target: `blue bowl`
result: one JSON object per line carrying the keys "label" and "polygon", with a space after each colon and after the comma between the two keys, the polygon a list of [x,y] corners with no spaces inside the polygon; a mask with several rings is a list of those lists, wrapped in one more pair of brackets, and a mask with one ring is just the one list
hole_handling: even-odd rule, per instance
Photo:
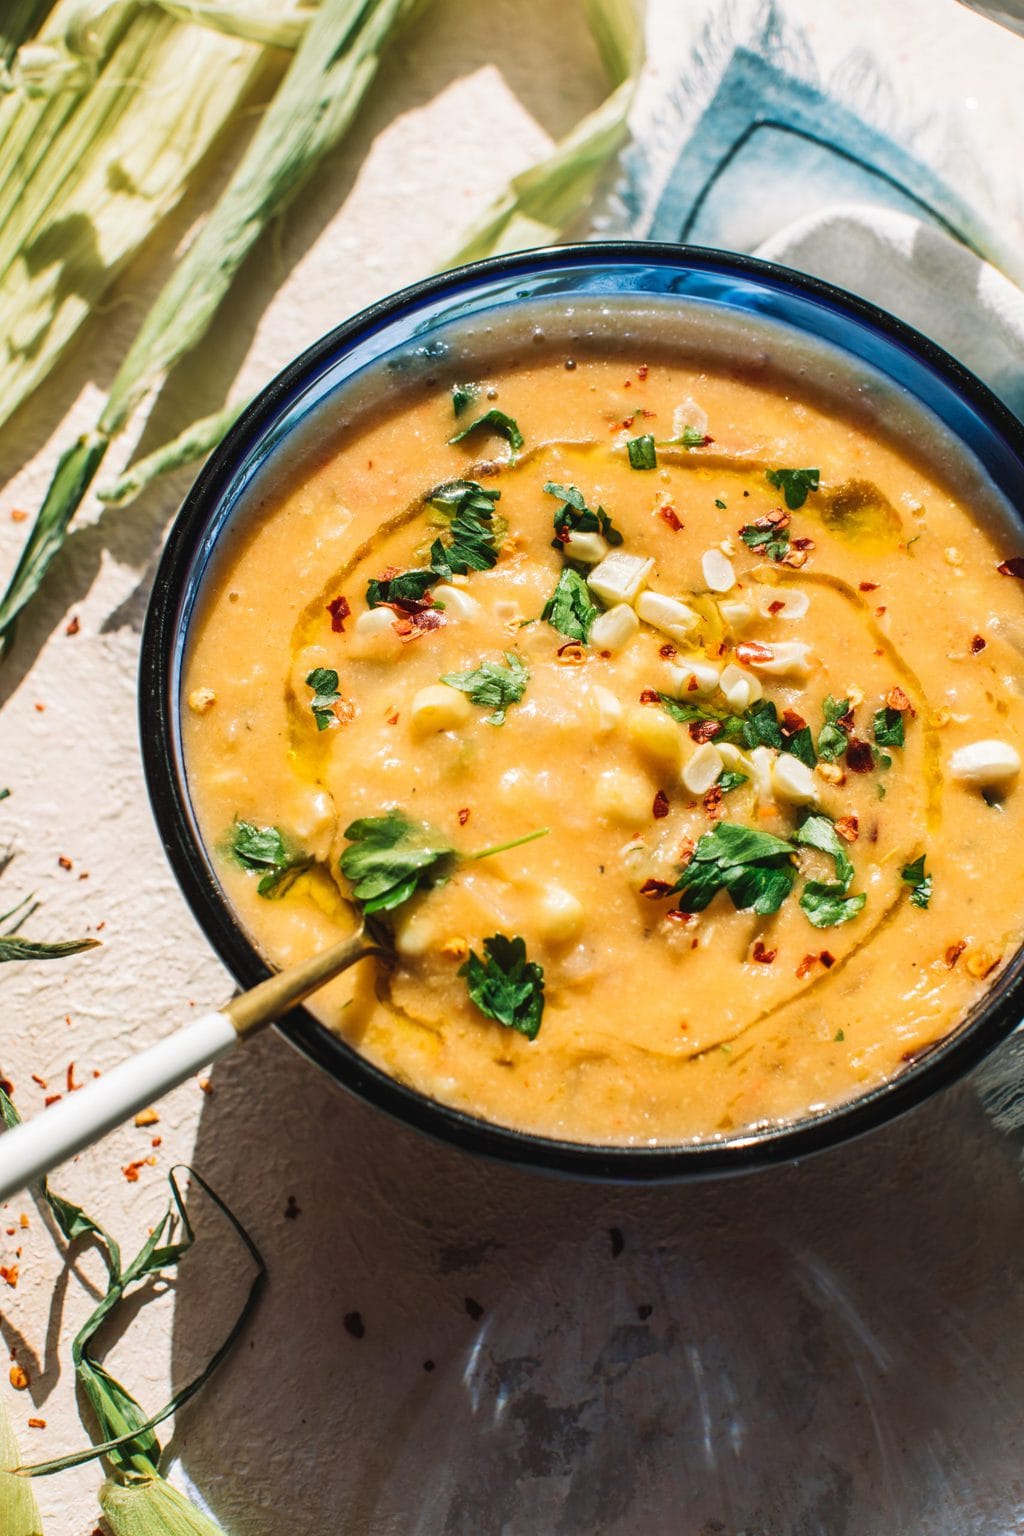
{"label": "blue bowl", "polygon": [[[243,988],[264,979],[269,970],[229,907],[202,841],[188,793],[179,718],[183,656],[205,573],[219,539],[255,484],[284,461],[314,413],[361,371],[394,353],[431,358],[441,328],[536,300],[570,303],[615,297],[670,297],[737,317],[759,317],[840,349],[856,365],[865,365],[939,419],[1019,517],[1024,503],[1024,427],[978,379],[922,335],[871,304],[809,276],[754,259],[705,249],[641,242],[598,242],[493,258],[431,278],[372,306],[326,335],[280,373],[255,399],[207,462],[174,523],[158,570],[143,635],[140,675],[140,722],[143,761],[153,810],[175,875],[205,935]],[[627,1181],[651,1181],[739,1171],[808,1154],[877,1127],[959,1077],[1017,1025],[1024,1001],[1023,949],[1006,965],[984,998],[945,1039],[919,1056],[895,1078],[850,1101],[799,1119],[697,1144],[621,1147],[562,1141],[500,1126],[439,1103],[390,1078],[301,1008],[278,1025],[292,1043],[348,1089],[398,1119],[470,1151],[567,1175]]]}

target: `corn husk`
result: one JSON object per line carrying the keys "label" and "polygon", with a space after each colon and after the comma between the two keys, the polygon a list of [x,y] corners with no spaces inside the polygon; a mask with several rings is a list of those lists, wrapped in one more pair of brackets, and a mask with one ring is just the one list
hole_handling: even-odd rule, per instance
{"label": "corn husk", "polygon": [[281,4],[264,9],[255,9],[248,3],[239,4],[232,0],[157,0],[168,14],[183,20],[210,27],[223,33],[274,47],[292,49],[297,47],[314,12],[311,5],[283,0]]}
{"label": "corn husk", "polygon": [[202,1513],[161,1477],[124,1484],[108,1480],[101,1488],[99,1498],[103,1514],[114,1536],[223,1536],[223,1529]]}
{"label": "corn husk", "polygon": [[43,1536],[42,1524],[31,1483],[27,1479],[14,1475],[14,1470],[20,1463],[18,1448],[3,1402],[0,1400],[0,1536]]}

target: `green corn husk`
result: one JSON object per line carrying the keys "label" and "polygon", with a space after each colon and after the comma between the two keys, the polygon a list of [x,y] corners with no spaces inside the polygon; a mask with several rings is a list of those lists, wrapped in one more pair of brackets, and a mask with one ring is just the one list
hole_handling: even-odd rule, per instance
{"label": "green corn husk", "polygon": [[15,1475],[15,1470],[20,1464],[19,1450],[2,1401],[0,1401],[0,1533],[4,1536],[44,1536],[41,1519],[31,1484],[27,1479]]}
{"label": "green corn husk", "polygon": [[243,38],[263,45],[293,50],[297,47],[314,12],[314,7],[301,3],[291,3],[287,0],[263,14],[258,10],[247,9],[227,0],[157,0],[163,10],[176,18],[212,28],[228,35]]}
{"label": "green corn husk", "polygon": [[207,1517],[163,1479],[158,1477],[124,1484],[108,1480],[101,1488],[99,1498],[103,1514],[114,1536],[223,1536],[223,1529]]}

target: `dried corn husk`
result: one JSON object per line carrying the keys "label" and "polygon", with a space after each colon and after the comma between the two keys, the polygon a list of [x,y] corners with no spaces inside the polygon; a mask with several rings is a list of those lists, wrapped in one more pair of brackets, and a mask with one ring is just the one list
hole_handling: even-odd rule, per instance
{"label": "dried corn husk", "polygon": [[223,1536],[223,1530],[160,1477],[124,1484],[108,1480],[101,1488],[99,1498],[103,1514],[114,1536]]}
{"label": "dried corn husk", "polygon": [[42,1524],[31,1483],[27,1479],[14,1475],[13,1469],[20,1464],[18,1448],[2,1401],[0,1401],[0,1533],[4,1536],[42,1536]]}

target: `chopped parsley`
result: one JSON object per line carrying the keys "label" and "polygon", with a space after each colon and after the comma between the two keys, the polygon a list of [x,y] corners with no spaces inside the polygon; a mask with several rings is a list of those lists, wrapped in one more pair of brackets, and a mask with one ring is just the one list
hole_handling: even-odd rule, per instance
{"label": "chopped parsley", "polygon": [[623,543],[623,534],[615,528],[611,518],[600,505],[593,510],[588,507],[582,494],[575,485],[564,486],[549,482],[544,485],[545,493],[557,497],[561,503],[560,509],[554,514],[553,524],[556,537],[552,541],[552,546],[571,557],[571,549],[566,549],[566,542],[572,534],[578,532],[599,532],[611,546],[616,547]]}
{"label": "chopped parsley", "polygon": [[716,508],[722,510],[726,510],[726,502],[720,498],[716,498],[714,503]]}
{"label": "chopped parsley", "polygon": [[805,886],[799,903],[812,925],[818,928],[835,927],[853,919],[862,911],[866,901],[866,894],[847,895],[842,884],[813,881],[809,881]]}
{"label": "chopped parsley", "polygon": [[473,703],[494,710],[485,722],[498,727],[504,723],[507,707],[522,700],[530,675],[529,670],[514,652],[505,652],[505,666],[497,662],[486,662],[474,670],[443,675],[441,681],[445,684],[466,693]]}
{"label": "chopped parsley", "polygon": [[805,725],[784,739],[783,749],[801,761],[812,770],[817,766],[817,756],[814,746],[812,733],[809,727]]}
{"label": "chopped parsley", "polygon": [[422,603],[428,591],[440,578],[433,569],[418,569],[408,571],[389,578],[371,579],[367,584],[366,599],[369,608],[386,605],[402,608],[414,608]]}
{"label": "chopped parsley", "polygon": [[572,567],[566,567],[561,572],[554,592],[542,611],[541,618],[569,639],[586,643],[593,623],[599,611],[591,602],[587,585],[583,578]]}
{"label": "chopped parsley", "polygon": [[803,469],[782,469],[766,471],[766,478],[773,487],[783,492],[786,505],[791,511],[800,509],[804,504],[810,491],[818,491],[820,472],[816,467]]}
{"label": "chopped parsley", "polygon": [[760,552],[775,563],[780,563],[788,556],[790,535],[788,524],[788,516],[784,521],[770,516],[766,516],[742,527],[739,531],[743,542],[753,551]]}
{"label": "chopped parsley", "polygon": [[654,470],[657,466],[657,457],[655,440],[652,434],[646,434],[627,441],[626,446],[630,467],[636,470]]}
{"label": "chopped parsley", "polygon": [[783,750],[785,742],[778,719],[776,705],[768,700],[760,699],[751,704],[742,716],[743,725],[742,736],[743,745],[750,751],[761,745]]}
{"label": "chopped parsley", "polygon": [[720,890],[726,890],[737,910],[751,909],[762,916],[777,912],[791,891],[796,873],[792,859],[794,845],[771,834],[723,821],[698,841],[691,860],[672,889],[680,895],[679,910],[687,912],[703,911]]}
{"label": "chopped parsley", "polygon": [[486,489],[473,480],[456,480],[435,488],[426,499],[434,511],[451,518],[447,533],[435,540],[430,550],[430,563],[436,579],[448,581],[452,574],[466,574],[492,568],[498,560],[499,531],[494,525],[494,503],[500,499],[500,491]]}
{"label": "chopped parsley", "polygon": [[925,872],[925,855],[921,855],[901,870],[901,880],[911,888],[910,903],[922,909],[927,909],[932,895],[932,875]]}
{"label": "chopped parsley", "polygon": [[452,399],[453,413],[456,418],[460,417],[468,407],[479,395],[479,386],[472,383],[452,385]]}
{"label": "chopped parsley", "polygon": [[688,425],[683,428],[682,433],[676,437],[664,441],[661,446],[672,447],[680,447],[691,449],[707,445],[712,441],[703,430]]}
{"label": "chopped parsley", "polygon": [[725,795],[748,781],[748,775],[735,771],[723,770],[716,782],[716,786]]}
{"label": "chopped parsley", "polygon": [[308,674],[305,680],[307,686],[313,690],[314,695],[310,706],[316,721],[318,731],[323,731],[329,728],[336,718],[333,709],[334,704],[338,702],[341,696],[338,690],[339,678],[337,671],[327,668],[316,668]]}
{"label": "chopped parsley", "polygon": [[515,420],[499,409],[492,408],[477,418],[448,440],[450,445],[458,444],[479,430],[486,430],[504,437],[509,443],[513,460],[524,445],[525,440]]}
{"label": "chopped parsley", "polygon": [[832,857],[835,865],[835,873],[845,892],[852,882],[855,872],[854,866],[848,855],[844,844],[830,818],[820,813],[807,815],[793,835],[797,844],[814,848]]}
{"label": "chopped parsley", "polygon": [[238,820],[233,825],[230,835],[230,851],[241,865],[249,871],[262,874],[256,890],[259,895],[268,898],[282,896],[298,875],[312,863],[312,859],[304,853],[290,848],[279,828],[272,826],[261,827],[249,822]]}
{"label": "chopped parsley", "polygon": [[424,823],[414,821],[397,808],[379,817],[359,819],[348,826],[343,834],[350,843],[339,858],[339,869],[352,886],[353,898],[366,916],[393,910],[402,905],[419,890],[442,882],[448,878],[457,860],[475,861],[512,849],[546,834],[547,829],[540,829],[506,843],[467,854],[460,853]]}
{"label": "chopped parsley", "polygon": [[817,749],[819,757],[828,762],[834,762],[846,753],[848,745],[848,738],[846,732],[839,724],[848,714],[850,709],[850,699],[837,700],[829,694],[823,702],[824,725],[818,736]]}
{"label": "chopped parsley", "polygon": [[887,705],[875,713],[873,719],[873,731],[875,742],[879,747],[903,747],[905,740],[903,714],[898,710]]}
{"label": "chopped parsley", "polygon": [[468,992],[476,1007],[485,1015],[533,1040],[540,1030],[544,1008],[544,974],[541,966],[527,959],[525,941],[520,937],[509,937],[499,933],[483,940],[484,960],[473,950],[457,974],[466,978]]}

